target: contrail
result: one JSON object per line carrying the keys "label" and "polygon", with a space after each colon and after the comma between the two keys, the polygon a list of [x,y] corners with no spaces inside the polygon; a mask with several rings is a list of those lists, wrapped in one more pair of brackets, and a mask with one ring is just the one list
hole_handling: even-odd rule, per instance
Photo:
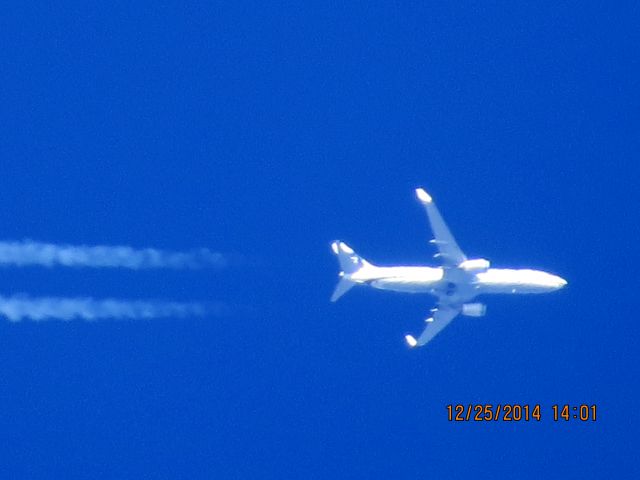
{"label": "contrail", "polygon": [[223,267],[227,265],[227,259],[224,255],[205,248],[183,252],[160,250],[152,248],[138,249],[127,246],[97,246],[54,244],[25,240],[21,242],[9,241],[0,242],[0,266],[15,266],[19,267],[34,265],[49,267],[59,266],[74,267],[146,269],[166,268],[171,269],[194,269],[212,267]]}
{"label": "contrail", "polygon": [[5,317],[12,322],[24,320],[42,321],[47,320],[63,320],[67,321],[76,319],[90,321],[111,319],[116,320],[129,320],[174,317],[180,318],[210,315],[220,315],[224,313],[225,307],[220,304],[185,303],[161,301],[130,301],[114,299],[74,298],[49,297],[33,298],[23,295],[17,295],[8,297],[0,296],[0,315]]}

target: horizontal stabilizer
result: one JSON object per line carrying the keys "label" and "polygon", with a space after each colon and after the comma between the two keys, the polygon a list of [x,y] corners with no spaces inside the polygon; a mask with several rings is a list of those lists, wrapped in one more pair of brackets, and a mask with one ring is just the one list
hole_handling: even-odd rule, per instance
{"label": "horizontal stabilizer", "polygon": [[351,289],[354,285],[356,284],[345,277],[341,278],[334,291],[330,299],[332,303],[336,301]]}
{"label": "horizontal stabilizer", "polygon": [[337,257],[341,269],[339,282],[335,289],[330,301],[334,302],[351,289],[356,283],[351,279],[353,274],[364,268],[373,268],[371,264],[361,257],[350,247],[346,243],[339,241],[334,241],[331,245],[332,251]]}

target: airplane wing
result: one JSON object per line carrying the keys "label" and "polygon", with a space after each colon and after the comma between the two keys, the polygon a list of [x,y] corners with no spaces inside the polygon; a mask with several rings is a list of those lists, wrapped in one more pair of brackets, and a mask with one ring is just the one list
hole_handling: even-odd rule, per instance
{"label": "airplane wing", "polygon": [[417,188],[416,193],[417,197],[424,206],[428,216],[429,222],[435,238],[431,242],[437,246],[439,253],[435,255],[442,259],[443,265],[448,266],[456,266],[468,259],[458,246],[454,238],[440,214],[430,195],[423,188]]}
{"label": "airplane wing", "polygon": [[460,313],[460,309],[446,306],[436,309],[432,317],[426,320],[427,325],[421,334],[417,340],[411,335],[405,335],[405,340],[410,347],[422,346],[426,344],[436,336],[441,331]]}

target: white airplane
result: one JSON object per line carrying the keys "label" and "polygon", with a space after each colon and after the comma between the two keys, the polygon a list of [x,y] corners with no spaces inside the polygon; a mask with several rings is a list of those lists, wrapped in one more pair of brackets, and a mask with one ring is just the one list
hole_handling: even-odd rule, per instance
{"label": "white airplane", "polygon": [[431,197],[425,190],[418,188],[416,192],[417,198],[424,205],[435,238],[429,242],[436,245],[438,252],[435,256],[441,260],[443,267],[411,266],[378,267],[358,256],[345,242],[338,241],[332,242],[332,250],[337,255],[341,269],[339,282],[331,298],[332,303],[336,301],[355,285],[362,284],[379,289],[413,293],[428,293],[437,297],[437,307],[431,310],[432,314],[426,321],[426,327],[417,339],[410,335],[404,337],[410,347],[422,346],[428,343],[459,314],[475,317],[484,316],[487,307],[481,303],[468,303],[478,295],[500,293],[512,294],[531,293],[543,293],[558,290],[566,285],[567,281],[560,277],[543,271],[527,269],[504,269],[490,268],[490,262],[485,259],[468,259],[458,246]]}

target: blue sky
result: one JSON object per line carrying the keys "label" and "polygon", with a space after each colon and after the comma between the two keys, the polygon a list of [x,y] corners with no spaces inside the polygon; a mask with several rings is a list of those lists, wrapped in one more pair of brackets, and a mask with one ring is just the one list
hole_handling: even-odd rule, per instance
{"label": "blue sky", "polygon": [[[202,247],[243,257],[226,269],[164,270],[2,268],[0,293],[16,295],[225,302],[230,311],[221,316],[133,321],[13,323],[0,320],[0,432],[0,474],[6,478],[415,478],[415,474],[436,478],[592,478],[637,476],[638,372],[637,280],[639,111],[638,6],[630,1],[607,5],[594,2],[414,2],[295,3],[67,2],[62,5],[14,4],[0,16],[0,191],[2,239],[72,244],[149,246],[178,251]],[[527,266],[553,271],[570,281],[566,290],[545,296],[489,298],[486,318],[459,318],[423,351],[408,351],[401,340],[405,333],[418,331],[433,299],[354,289],[335,305],[328,302],[338,270],[328,244],[339,237],[365,257],[379,264],[432,262],[427,221],[412,192],[419,185],[430,190],[464,252],[503,266]],[[540,403],[546,415],[540,423],[449,423],[445,407],[449,403]],[[596,423],[553,422],[549,408],[555,403],[597,403],[600,417]]]}

